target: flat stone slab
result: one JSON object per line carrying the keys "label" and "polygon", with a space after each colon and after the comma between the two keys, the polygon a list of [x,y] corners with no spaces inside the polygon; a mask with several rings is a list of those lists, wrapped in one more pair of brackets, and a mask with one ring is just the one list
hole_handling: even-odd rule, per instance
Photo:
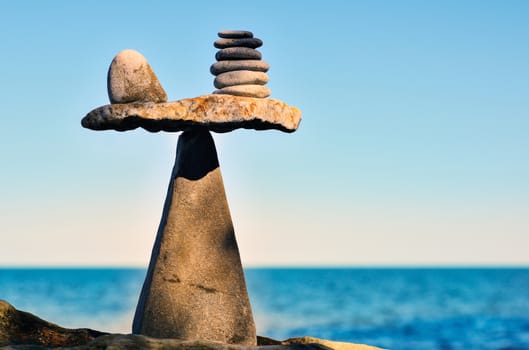
{"label": "flat stone slab", "polygon": [[244,97],[220,94],[213,94],[163,103],[146,102],[142,103],[112,104],[99,107],[88,113],[81,121],[83,127],[94,130],[110,130],[123,131],[132,130],[140,127],[151,132],[157,132],[161,131],[174,132],[186,130],[196,126],[204,126],[214,132],[228,132],[239,128],[261,130],[273,129],[289,133],[294,131],[298,128],[302,115],[299,109],[276,99]]}

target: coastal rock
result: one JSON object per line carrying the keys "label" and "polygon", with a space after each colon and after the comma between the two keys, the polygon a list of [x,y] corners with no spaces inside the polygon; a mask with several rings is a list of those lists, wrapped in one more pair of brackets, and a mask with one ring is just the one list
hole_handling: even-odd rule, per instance
{"label": "coastal rock", "polygon": [[288,346],[297,346],[301,345],[314,346],[321,346],[325,349],[342,350],[383,350],[377,347],[362,344],[358,344],[343,342],[339,342],[327,340],[312,337],[304,336],[306,337],[291,338],[280,342],[281,345]]}
{"label": "coastal rock", "polygon": [[217,89],[221,89],[228,86],[243,85],[253,84],[254,85],[263,85],[267,83],[269,79],[267,74],[263,72],[259,72],[246,70],[237,70],[239,71],[234,71],[223,73],[217,76],[214,81],[214,85]]}
{"label": "coastal rock", "polygon": [[201,339],[232,344],[256,345],[255,327],[234,231],[213,139],[207,128],[195,128],[180,135],[177,148],[177,155],[155,244],[152,251],[151,260],[134,319],[133,333],[159,338],[173,338],[193,340]]}
{"label": "coastal rock", "polygon": [[376,347],[366,345],[358,344],[329,341],[310,337],[297,338],[293,338],[286,341],[276,341],[272,344],[268,343],[264,344],[259,343],[255,346],[235,345],[201,340],[197,341],[187,341],[175,339],[158,339],[137,335],[107,335],[96,339],[90,343],[76,348],[77,350],[126,349],[167,350],[383,350]]}
{"label": "coastal rock", "polygon": [[112,103],[149,102],[167,102],[167,96],[158,79],[146,59],[138,52],[134,50],[123,50],[113,60],[109,68],[107,78],[107,86],[109,98]]}
{"label": "coastal rock", "polygon": [[219,61],[214,64],[210,67],[210,72],[214,75],[218,75],[222,73],[230,71],[243,70],[266,72],[268,71],[270,67],[268,63],[264,61],[258,60],[235,60],[231,61]]}
{"label": "coastal rock", "polygon": [[217,48],[222,49],[230,47],[246,47],[250,48],[255,49],[261,46],[262,46],[263,42],[260,39],[256,38],[239,38],[235,39],[220,39],[215,41],[214,43],[214,47]]}
{"label": "coastal rock", "polygon": [[257,51],[257,50],[245,47],[231,47],[222,49],[217,52],[215,56],[217,61],[228,60],[243,60],[248,59],[261,60],[262,56],[261,52]]}
{"label": "coastal rock", "polygon": [[[114,104],[102,106],[91,111],[80,121],[83,127],[94,130],[107,130],[111,129],[119,131],[131,130],[140,127],[152,132],[162,131],[177,132],[196,126],[204,126],[215,132],[226,132],[240,128],[261,130],[274,129],[286,132],[294,132],[298,127],[301,120],[301,111],[297,108],[275,99],[264,99],[234,96],[219,94],[213,94],[193,98],[164,103],[144,103]],[[269,92],[264,86],[254,85],[257,87]],[[224,89],[234,89],[237,87],[230,87]],[[242,89],[249,86],[241,85]]]}
{"label": "coastal rock", "polygon": [[253,33],[249,31],[239,30],[222,30],[218,32],[218,36],[222,38],[251,38],[253,37]]}
{"label": "coastal rock", "polygon": [[176,339],[157,339],[139,335],[110,334],[90,329],[67,329],[41,319],[34,315],[16,309],[8,303],[0,300],[0,347],[7,349],[27,350],[66,349],[76,350],[125,349],[182,350],[313,350],[329,350],[329,348],[339,350],[380,350],[377,348],[365,345],[336,342],[308,337],[289,339],[285,341],[279,341],[264,337],[257,336],[257,346],[251,346],[227,344],[202,340],[188,341]]}
{"label": "coastal rock", "polygon": [[65,346],[70,346],[89,343],[92,340],[107,333],[100,332],[88,329],[67,329],[41,319],[27,312],[17,310],[11,305],[5,301],[0,300],[0,346],[20,344],[30,344],[50,347]]}
{"label": "coastal rock", "polygon": [[213,94],[224,94],[237,96],[244,97],[250,97],[263,99],[271,95],[270,89],[264,86],[260,85],[236,85],[234,86],[230,86],[214,91]]}

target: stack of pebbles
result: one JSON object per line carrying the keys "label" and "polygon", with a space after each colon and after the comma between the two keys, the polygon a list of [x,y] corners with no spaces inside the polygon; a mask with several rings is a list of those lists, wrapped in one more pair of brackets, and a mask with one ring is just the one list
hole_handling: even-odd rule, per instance
{"label": "stack of pebbles", "polygon": [[226,94],[240,96],[259,98],[265,98],[270,96],[270,90],[265,85],[269,79],[266,73],[269,68],[269,64],[261,60],[262,54],[255,49],[262,46],[262,40],[253,37],[253,33],[248,31],[230,30],[219,31],[218,35],[221,39],[214,42],[214,46],[220,50],[215,55],[217,62],[211,66],[210,71],[215,76],[214,85],[218,90],[212,92],[215,94]]}

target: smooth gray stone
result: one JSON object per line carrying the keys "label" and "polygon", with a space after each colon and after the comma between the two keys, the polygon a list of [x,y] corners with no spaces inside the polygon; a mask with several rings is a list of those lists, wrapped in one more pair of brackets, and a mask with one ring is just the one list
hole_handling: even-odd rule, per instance
{"label": "smooth gray stone", "polygon": [[216,53],[216,57],[217,61],[230,60],[246,60],[248,59],[259,60],[262,58],[262,54],[257,50],[245,47],[231,47],[229,48],[221,49]]}
{"label": "smooth gray stone", "polygon": [[224,94],[237,96],[259,98],[265,98],[270,96],[271,92],[267,87],[260,85],[237,85],[235,86],[230,86],[220,89],[214,91],[213,94]]}
{"label": "smooth gray stone", "polygon": [[120,103],[141,102],[167,102],[167,96],[158,79],[146,59],[138,52],[134,50],[123,50],[115,56],[109,68],[107,78],[107,88],[110,101],[114,104]]}
{"label": "smooth gray stone", "polygon": [[223,73],[217,76],[214,81],[214,85],[217,89],[221,89],[225,87],[239,85],[264,85],[268,82],[269,78],[267,74],[263,72],[259,72],[246,70],[237,70],[239,71],[234,71]]}
{"label": "smooth gray stone", "polygon": [[222,38],[251,38],[253,37],[253,33],[249,31],[239,30],[222,30],[218,32],[218,36]]}
{"label": "smooth gray stone", "polygon": [[227,60],[225,61],[219,61],[214,64],[210,67],[210,72],[214,75],[218,75],[225,72],[239,70],[245,70],[267,72],[270,67],[268,63],[264,61],[258,60]]}
{"label": "smooth gray stone", "polygon": [[214,142],[206,127],[195,127],[179,136],[176,158],[160,225],[152,253],[151,260],[136,311],[133,324],[133,333],[159,338],[198,339],[234,344],[256,345],[255,326],[249,301],[243,272]]}
{"label": "smooth gray stone", "polygon": [[256,38],[234,38],[232,39],[219,39],[214,42],[214,47],[221,49],[231,47],[244,47],[255,48],[253,49],[260,47],[263,43],[260,39]]}

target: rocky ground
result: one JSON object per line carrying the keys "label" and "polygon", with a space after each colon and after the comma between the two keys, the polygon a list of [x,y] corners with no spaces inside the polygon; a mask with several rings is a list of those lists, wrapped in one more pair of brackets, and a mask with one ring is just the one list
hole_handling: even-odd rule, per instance
{"label": "rocky ground", "polygon": [[247,346],[208,341],[169,339],[157,339],[139,335],[111,334],[89,329],[67,329],[41,319],[36,316],[26,312],[18,310],[8,303],[0,300],[0,348],[5,349],[33,350],[56,349],[86,350],[105,349],[145,349],[168,350],[327,350],[331,349],[340,350],[376,350],[380,348],[365,345],[330,341],[309,337],[295,338],[284,341],[279,341],[264,337],[258,337],[257,346]]}

